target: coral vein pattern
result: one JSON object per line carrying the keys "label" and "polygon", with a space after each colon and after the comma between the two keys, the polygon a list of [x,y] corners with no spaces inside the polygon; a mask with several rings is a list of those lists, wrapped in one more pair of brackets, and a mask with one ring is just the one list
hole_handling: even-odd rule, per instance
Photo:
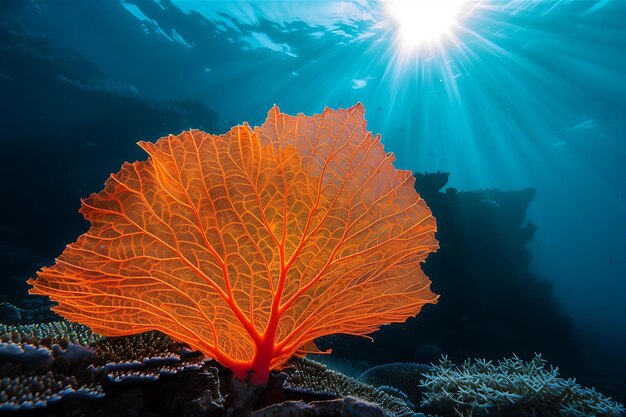
{"label": "coral vein pattern", "polygon": [[48,295],[56,304],[55,311],[70,320],[87,325],[99,335],[118,336],[156,329],[205,353],[232,370],[236,377],[258,385],[265,382],[271,369],[278,369],[293,355],[316,351],[313,339],[335,333],[366,335],[386,323],[400,322],[418,313],[423,305],[437,301],[419,264],[439,246],[435,238],[436,224],[430,210],[414,189],[412,173],[393,168],[393,155],[385,152],[378,136],[366,131],[363,106],[359,104],[349,109],[329,110],[311,117],[285,115],[274,105],[262,126],[253,129],[247,124],[235,127],[224,135],[213,135],[194,130],[162,138],[155,143],[139,142],[149,156],[146,160],[126,164],[106,181],[104,190],[82,201],[81,213],[92,224],[89,230],[66,248],[53,266],[44,268],[30,281],[32,294]]}

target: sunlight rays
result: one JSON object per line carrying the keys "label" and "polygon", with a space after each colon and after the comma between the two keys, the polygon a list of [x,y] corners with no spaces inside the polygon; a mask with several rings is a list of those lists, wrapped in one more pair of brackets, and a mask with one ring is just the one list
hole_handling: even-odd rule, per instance
{"label": "sunlight rays", "polygon": [[468,2],[464,0],[450,0],[446,1],[436,0],[424,0],[420,1],[408,0],[392,0],[384,2],[386,12],[394,21],[398,22],[398,29],[403,47],[408,48],[418,48],[422,43],[436,41],[445,35],[449,36],[454,28],[457,24],[457,18],[461,13]]}

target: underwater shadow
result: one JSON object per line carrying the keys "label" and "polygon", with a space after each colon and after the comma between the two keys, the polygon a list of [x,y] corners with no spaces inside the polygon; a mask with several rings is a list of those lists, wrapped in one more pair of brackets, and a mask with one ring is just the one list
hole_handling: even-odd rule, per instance
{"label": "underwater shadow", "polygon": [[333,348],[333,355],[371,364],[407,361],[422,363],[436,362],[443,353],[454,361],[461,362],[468,357],[499,359],[513,353],[522,358],[532,358],[535,352],[540,353],[551,363],[559,366],[566,374],[577,370],[580,362],[580,351],[573,336],[569,318],[562,314],[550,283],[537,278],[529,270],[531,254],[526,245],[531,241],[536,230],[536,225],[525,221],[526,212],[535,195],[535,190],[504,191],[498,190],[461,191],[451,188],[441,191],[448,182],[448,173],[416,174],[416,189],[431,209],[437,220],[440,249],[429,257],[422,267],[432,282],[432,290],[441,296],[435,306],[426,306],[420,314],[404,323],[386,326],[372,335],[375,341],[347,336],[332,336],[320,340],[320,348]]}

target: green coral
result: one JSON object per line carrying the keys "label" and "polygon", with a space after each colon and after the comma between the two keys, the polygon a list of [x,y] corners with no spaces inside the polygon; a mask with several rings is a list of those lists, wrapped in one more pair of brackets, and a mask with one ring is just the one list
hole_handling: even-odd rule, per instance
{"label": "green coral", "polygon": [[509,416],[617,417],[624,415],[624,407],[618,403],[592,389],[582,387],[572,379],[563,379],[558,376],[558,369],[547,365],[546,361],[537,354],[531,361],[526,362],[516,357],[505,359],[495,363],[481,359],[467,360],[460,366],[455,365],[445,357],[430,371],[423,374],[421,385],[424,390],[422,406],[437,412],[476,416],[484,415]]}

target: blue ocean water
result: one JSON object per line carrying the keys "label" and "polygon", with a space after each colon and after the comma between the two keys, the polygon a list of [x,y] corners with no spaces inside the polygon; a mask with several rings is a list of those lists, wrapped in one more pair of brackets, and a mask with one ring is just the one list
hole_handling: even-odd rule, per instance
{"label": "blue ocean water", "polygon": [[[144,158],[136,143],[194,127],[219,134],[244,121],[259,126],[274,103],[287,113],[319,114],[325,107],[338,108],[364,103],[369,130],[381,134],[385,149],[396,154],[396,167],[417,172],[449,172],[444,195],[482,190],[516,191],[534,189],[520,204],[505,205],[500,194],[475,200],[499,208],[492,224],[476,228],[476,215],[468,205],[442,212],[455,214],[453,237],[463,236],[463,242],[447,242],[439,236],[442,246],[460,244],[459,253],[476,254],[475,245],[485,245],[482,233],[495,233],[502,224],[501,246],[524,258],[514,276],[504,267],[500,280],[517,284],[522,297],[529,291],[523,278],[529,274],[544,285],[532,287],[546,302],[535,309],[564,319],[555,323],[554,333],[567,334],[567,347],[556,349],[553,340],[541,342],[546,329],[534,331],[531,325],[511,336],[507,320],[500,320],[502,340],[537,339],[523,349],[557,352],[549,359],[556,364],[574,362],[588,374],[601,374],[626,384],[626,2],[621,0],[567,0],[455,1],[433,2],[415,0],[425,6],[416,10],[394,10],[393,2],[359,1],[261,1],[255,2],[136,0],[103,2],[10,0],[0,4],[0,93],[4,104],[0,117],[0,188],[3,194],[0,217],[0,300],[25,307],[26,279],[53,259],[88,226],[77,212],[80,199],[101,189],[103,181],[124,162]],[[446,317],[438,317],[437,326],[474,322],[463,329],[482,339],[484,316],[510,316],[511,324],[540,319],[521,308],[512,313],[495,300],[502,294],[482,291],[471,300],[484,310],[480,319],[461,305]],[[481,351],[449,347],[454,336],[432,335],[439,350],[461,357]],[[513,241],[508,229],[517,215],[528,234],[526,241]],[[488,257],[501,249],[487,246],[469,265],[499,261]],[[501,348],[484,353],[496,356],[515,352],[515,343],[501,342]],[[430,276],[444,304],[444,272]],[[425,345],[429,335],[422,334],[413,351]],[[441,3],[450,14],[441,19]]]}

